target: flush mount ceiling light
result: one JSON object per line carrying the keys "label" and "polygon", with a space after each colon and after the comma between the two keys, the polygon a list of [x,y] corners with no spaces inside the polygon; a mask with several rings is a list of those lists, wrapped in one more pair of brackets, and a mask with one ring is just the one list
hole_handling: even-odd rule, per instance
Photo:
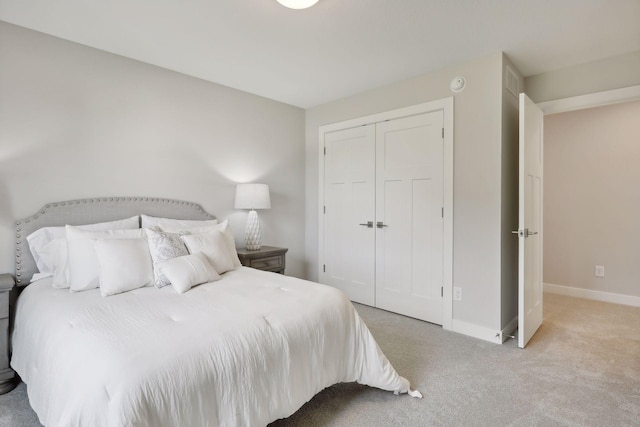
{"label": "flush mount ceiling light", "polygon": [[303,9],[308,8],[312,6],[318,2],[318,0],[277,0],[280,4],[288,8],[295,9]]}

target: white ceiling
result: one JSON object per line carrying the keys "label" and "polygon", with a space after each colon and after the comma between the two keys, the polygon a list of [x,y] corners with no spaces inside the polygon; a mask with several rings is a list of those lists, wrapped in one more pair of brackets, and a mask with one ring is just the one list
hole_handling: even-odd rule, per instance
{"label": "white ceiling", "polygon": [[86,45],[304,108],[314,106],[372,88],[503,50],[525,76],[640,50],[640,0],[320,0],[314,7],[304,10],[289,10],[272,0],[0,0],[0,19],[5,21]]}

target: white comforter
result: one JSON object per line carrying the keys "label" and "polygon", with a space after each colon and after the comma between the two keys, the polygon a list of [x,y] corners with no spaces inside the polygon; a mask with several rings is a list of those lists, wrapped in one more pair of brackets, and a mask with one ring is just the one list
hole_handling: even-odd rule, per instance
{"label": "white comforter", "polygon": [[321,390],[335,383],[353,381],[391,391],[408,392],[409,382],[397,374],[344,294],[333,288],[289,277],[242,267],[224,275],[221,281],[198,286],[180,296],[169,286],[161,289],[145,288],[105,298],[96,290],[72,294],[65,290],[53,289],[47,279],[29,285],[18,300],[13,343],[12,366],[26,383],[31,405],[45,426],[262,426],[274,420],[289,416]]}

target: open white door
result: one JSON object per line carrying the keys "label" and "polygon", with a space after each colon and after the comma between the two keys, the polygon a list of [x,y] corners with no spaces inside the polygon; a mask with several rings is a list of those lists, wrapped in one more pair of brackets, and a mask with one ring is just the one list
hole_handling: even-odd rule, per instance
{"label": "open white door", "polygon": [[519,227],[517,231],[519,242],[518,283],[519,288],[518,341],[518,346],[523,349],[541,325],[543,317],[542,250],[542,214],[543,164],[543,112],[522,92],[519,98]]}

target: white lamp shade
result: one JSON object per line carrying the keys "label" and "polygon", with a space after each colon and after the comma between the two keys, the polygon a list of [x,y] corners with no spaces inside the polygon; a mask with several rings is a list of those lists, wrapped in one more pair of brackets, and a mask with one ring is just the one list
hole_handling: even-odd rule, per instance
{"label": "white lamp shade", "polygon": [[280,4],[288,8],[295,9],[304,9],[313,6],[316,2],[317,4],[318,0],[277,0]]}
{"label": "white lamp shade", "polygon": [[236,188],[235,203],[235,209],[271,209],[269,190],[268,184],[238,184]]}

